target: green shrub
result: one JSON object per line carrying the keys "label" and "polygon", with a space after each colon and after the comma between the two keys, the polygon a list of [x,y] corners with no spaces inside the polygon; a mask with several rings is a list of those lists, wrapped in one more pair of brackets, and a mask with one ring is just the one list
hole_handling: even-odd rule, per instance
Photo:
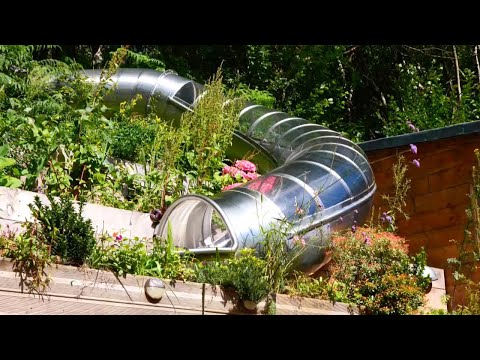
{"label": "green shrub", "polygon": [[236,253],[235,258],[227,259],[220,261],[217,253],[216,261],[205,261],[194,266],[194,275],[191,280],[202,283],[208,283],[214,286],[219,285],[226,287],[233,287],[237,292],[238,300],[249,300],[257,303],[268,296],[270,288],[265,269],[266,265],[265,261],[256,256],[255,249],[245,248]]}
{"label": "green shrub", "polygon": [[211,284],[212,286],[221,285],[226,286],[231,285],[231,281],[229,279],[229,270],[228,266],[224,263],[216,261],[212,262],[203,261],[194,265],[194,278],[192,278],[195,282],[202,283]]}
{"label": "green shrub", "polygon": [[330,281],[326,278],[321,277],[317,278],[310,277],[303,273],[295,273],[295,275],[288,283],[285,287],[286,293],[292,296],[296,296],[321,299],[326,300],[330,300],[333,302],[348,302],[346,285],[338,281]]}
{"label": "green shrub", "polygon": [[116,123],[111,135],[111,140],[112,142],[110,151],[112,156],[118,158],[135,162],[139,162],[142,148],[148,144],[152,144],[155,137],[155,126],[151,124],[147,125],[140,122],[135,122],[131,123]]}
{"label": "green shrub", "polygon": [[36,233],[39,238],[51,247],[52,254],[60,257],[64,262],[76,264],[83,264],[93,251],[96,241],[94,235],[94,231],[92,227],[91,220],[83,218],[81,214],[83,209],[84,201],[79,202],[79,211],[75,210],[73,200],[67,196],[61,196],[58,201],[48,194],[47,197],[50,202],[50,207],[43,204],[38,196],[36,196],[33,203],[28,205],[31,211],[36,220],[34,224],[30,225]]}
{"label": "green shrub", "polygon": [[266,297],[269,293],[269,284],[265,272],[265,262],[256,256],[255,256],[255,249],[246,248],[239,251],[238,257],[228,261],[229,269],[229,274],[228,281],[236,290],[240,300],[248,300],[257,303]]}

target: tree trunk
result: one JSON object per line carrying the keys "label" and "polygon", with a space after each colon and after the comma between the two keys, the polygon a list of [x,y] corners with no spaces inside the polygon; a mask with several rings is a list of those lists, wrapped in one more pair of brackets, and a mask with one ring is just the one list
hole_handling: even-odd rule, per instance
{"label": "tree trunk", "polygon": [[478,50],[480,46],[480,45],[474,45],[474,54],[477,67],[477,71],[479,82],[480,84],[480,64],[478,56]]}
{"label": "tree trunk", "polygon": [[460,72],[458,58],[456,48],[454,44],[453,47],[453,52],[454,56],[456,73],[457,81],[458,99],[459,104],[461,101],[462,94],[460,76]]}

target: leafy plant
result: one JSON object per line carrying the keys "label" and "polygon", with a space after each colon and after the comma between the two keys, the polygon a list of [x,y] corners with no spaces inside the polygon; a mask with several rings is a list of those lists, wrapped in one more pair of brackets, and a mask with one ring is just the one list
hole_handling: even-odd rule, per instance
{"label": "leafy plant", "polygon": [[16,188],[20,187],[22,184],[21,180],[15,177],[5,174],[5,169],[15,164],[15,159],[7,157],[6,156],[8,153],[8,147],[5,145],[0,146],[0,186]]}
{"label": "leafy plant", "polygon": [[85,220],[81,215],[83,210],[84,202],[80,201],[78,205],[78,211],[76,211],[71,197],[63,196],[57,201],[50,195],[47,196],[51,206],[44,205],[38,196],[36,196],[33,203],[28,205],[36,221],[33,226],[32,230],[41,241],[51,247],[52,255],[58,256],[65,262],[76,264],[78,265],[83,264],[93,251],[96,241],[90,219]]}
{"label": "leafy plant", "polygon": [[8,227],[0,233],[0,255],[11,258],[13,271],[18,273],[20,277],[20,285],[22,293],[26,288],[29,293],[34,293],[42,296],[47,290],[51,280],[46,269],[53,264],[54,259],[51,255],[50,247],[42,239],[35,236],[34,227],[27,225],[27,231],[21,234],[17,234]]}
{"label": "leafy plant", "polygon": [[269,286],[267,277],[264,270],[265,263],[255,255],[255,249],[245,248],[239,251],[238,257],[228,261],[229,273],[228,283],[236,289],[238,296],[240,300],[248,300],[257,303],[266,297],[269,293]]}
{"label": "leafy plant", "polygon": [[480,307],[479,284],[472,280],[473,274],[479,269],[480,255],[480,207],[479,203],[480,199],[480,150],[475,149],[474,153],[477,165],[472,167],[472,187],[469,194],[470,204],[466,210],[467,220],[464,230],[464,238],[460,241],[453,241],[457,244],[458,254],[457,258],[448,258],[449,265],[453,271],[454,283],[453,294],[451,298],[451,310],[455,309],[454,303],[456,294],[459,287],[464,287],[466,291],[466,302],[461,311],[470,311],[476,314]]}
{"label": "leafy plant", "polygon": [[185,137],[183,167],[195,186],[190,187],[192,191],[211,195],[218,191],[220,186],[213,183],[217,169],[222,168],[227,148],[231,145],[234,131],[238,122],[238,115],[243,101],[227,101],[229,97],[224,94],[221,69],[219,68],[214,76],[205,86],[206,93],[201,98],[195,108],[195,112],[187,112],[183,114],[179,124],[183,134],[189,134]]}
{"label": "leafy plant", "polygon": [[95,247],[88,260],[88,265],[93,268],[110,270],[114,273],[124,277],[128,274],[159,277],[173,280],[183,280],[191,278],[193,271],[188,264],[191,260],[191,256],[188,252],[182,255],[174,249],[171,233],[166,240],[157,239],[153,239],[153,247],[149,250],[148,241],[145,239],[140,239],[136,237],[132,239],[128,239],[116,234],[112,237],[106,236],[102,236],[100,246]]}
{"label": "leafy plant", "polygon": [[408,221],[409,217],[405,211],[406,201],[411,181],[406,175],[408,168],[406,164],[405,158],[402,154],[397,157],[397,161],[393,166],[393,178],[394,192],[389,195],[382,194],[382,198],[387,204],[388,211],[383,214],[379,226],[383,226],[386,224],[387,229],[393,233],[396,229],[396,220],[399,215],[403,215]]}
{"label": "leafy plant", "polygon": [[337,281],[330,281],[329,279],[322,277],[314,278],[305,274],[306,273],[295,272],[293,278],[290,279],[285,287],[285,291],[292,296],[298,296],[310,298],[315,298],[327,300],[327,299],[333,302],[348,302],[347,291],[346,285],[344,283]]}

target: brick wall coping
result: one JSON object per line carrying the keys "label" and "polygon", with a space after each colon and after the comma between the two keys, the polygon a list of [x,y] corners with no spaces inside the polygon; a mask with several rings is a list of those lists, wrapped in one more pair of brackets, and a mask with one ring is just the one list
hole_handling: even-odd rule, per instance
{"label": "brick wall coping", "polygon": [[377,139],[364,142],[358,144],[365,152],[389,148],[399,147],[413,143],[415,144],[452,137],[480,132],[480,121],[474,121],[472,122],[462,123],[441,128],[426,130],[418,132]]}

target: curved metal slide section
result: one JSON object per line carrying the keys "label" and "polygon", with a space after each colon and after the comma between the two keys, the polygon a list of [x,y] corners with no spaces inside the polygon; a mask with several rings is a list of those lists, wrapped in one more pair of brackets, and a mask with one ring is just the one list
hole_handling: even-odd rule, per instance
{"label": "curved metal slide section", "polygon": [[[301,118],[254,104],[249,104],[240,111],[238,128],[235,132],[232,146],[226,154],[231,159],[241,159],[247,152],[255,154],[254,160],[264,175],[237,188],[208,197],[193,194],[185,195],[170,206],[156,229],[158,236],[167,237],[167,223],[170,221],[175,244],[196,253],[232,252],[247,246],[255,246],[265,238],[270,230],[287,221],[290,225],[286,239],[291,245],[293,234],[300,234],[309,245],[302,256],[300,266],[306,269],[320,262],[322,256],[321,245],[325,244],[331,232],[347,228],[356,223],[360,224],[365,221],[371,207],[376,186],[372,170],[364,153],[357,145],[334,131]],[[137,94],[142,94],[142,100],[137,105],[137,110],[146,113],[153,111],[166,120],[177,122],[184,111],[193,111],[195,106],[203,91],[203,86],[169,71],[161,73],[153,70],[137,69],[121,69],[110,79],[111,90],[106,98],[108,105],[117,106],[120,102],[132,99]],[[85,74],[91,81],[98,82],[100,78],[100,70],[86,70]]]}

